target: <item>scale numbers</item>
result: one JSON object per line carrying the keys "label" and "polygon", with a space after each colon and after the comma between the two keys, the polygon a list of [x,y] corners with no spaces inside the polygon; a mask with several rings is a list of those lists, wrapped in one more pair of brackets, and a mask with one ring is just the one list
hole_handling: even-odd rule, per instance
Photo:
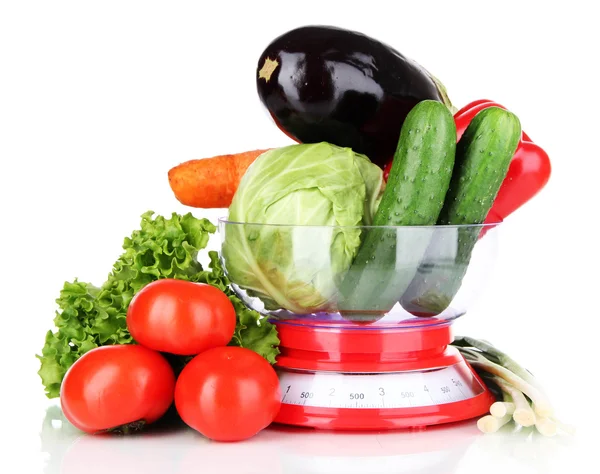
{"label": "scale numbers", "polygon": [[307,372],[279,370],[279,377],[282,395],[282,403],[293,405],[338,408],[387,409],[437,405],[465,400],[481,393],[484,389],[474,380],[466,363],[462,362],[452,366],[432,371],[368,374],[347,374],[328,372]]}

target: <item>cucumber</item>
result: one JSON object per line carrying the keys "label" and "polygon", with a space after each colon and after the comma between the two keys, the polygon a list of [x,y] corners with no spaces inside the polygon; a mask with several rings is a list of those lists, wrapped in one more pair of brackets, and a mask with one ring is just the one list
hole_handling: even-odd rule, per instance
{"label": "cucumber", "polygon": [[430,100],[420,101],[411,111],[402,126],[400,136],[385,190],[371,227],[363,233],[361,246],[339,289],[338,309],[343,316],[350,320],[370,321],[378,319],[396,304],[415,274],[428,243],[421,228],[398,236],[395,229],[384,226],[417,226],[432,225],[437,222],[451,178],[455,159],[456,141],[456,128],[452,115],[442,103]]}
{"label": "cucumber", "polygon": [[[483,224],[508,170],[509,165],[521,138],[521,127],[519,119],[512,113],[498,107],[490,107],[481,111],[474,117],[457,145],[455,167],[445,202],[437,223],[443,225]],[[403,308],[414,314],[431,316],[439,314],[447,308],[458,291],[469,264],[472,252],[481,231],[481,226],[456,228],[456,234],[449,230],[439,230],[433,237],[417,274],[400,301]],[[449,262],[441,266],[442,261]],[[455,251],[453,243],[457,243]],[[448,246],[448,239],[452,240]]]}

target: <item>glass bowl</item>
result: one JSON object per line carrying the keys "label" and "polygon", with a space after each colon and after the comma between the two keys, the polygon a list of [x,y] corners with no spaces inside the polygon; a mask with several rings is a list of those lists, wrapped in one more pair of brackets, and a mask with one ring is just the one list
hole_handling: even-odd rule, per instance
{"label": "glass bowl", "polygon": [[427,325],[446,324],[463,315],[485,287],[494,265],[498,248],[498,224],[443,226],[313,226],[242,223],[219,219],[222,264],[234,290],[247,305],[270,319],[301,324],[350,328],[413,327]]}

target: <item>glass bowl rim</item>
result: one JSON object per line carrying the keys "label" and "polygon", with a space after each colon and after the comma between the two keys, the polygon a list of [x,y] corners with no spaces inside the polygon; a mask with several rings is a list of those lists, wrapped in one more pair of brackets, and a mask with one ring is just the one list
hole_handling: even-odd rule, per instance
{"label": "glass bowl rim", "polygon": [[424,230],[431,229],[448,229],[485,228],[491,228],[499,226],[503,221],[475,224],[466,224],[420,225],[393,226],[389,225],[382,225],[378,226],[372,225],[359,225],[353,226],[331,225],[277,224],[259,223],[247,222],[231,221],[226,217],[218,217],[218,224],[244,226],[246,225],[251,226],[288,228],[319,228],[342,229],[420,229]]}

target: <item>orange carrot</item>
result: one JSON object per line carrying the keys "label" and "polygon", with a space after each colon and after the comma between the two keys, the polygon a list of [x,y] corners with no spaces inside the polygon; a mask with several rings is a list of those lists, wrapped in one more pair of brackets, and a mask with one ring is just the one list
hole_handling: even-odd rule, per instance
{"label": "orange carrot", "polygon": [[199,208],[226,208],[230,205],[242,177],[250,165],[263,153],[268,150],[254,150],[235,154],[221,155],[209,158],[191,160],[183,163],[171,169],[168,174],[170,186],[178,201],[187,206]]}

